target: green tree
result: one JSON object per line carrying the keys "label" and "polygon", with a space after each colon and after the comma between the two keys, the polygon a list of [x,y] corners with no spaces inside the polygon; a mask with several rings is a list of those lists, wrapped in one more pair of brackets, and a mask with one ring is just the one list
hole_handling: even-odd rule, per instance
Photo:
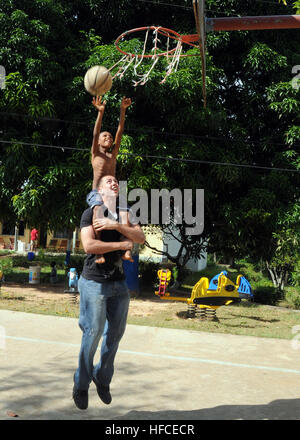
{"label": "green tree", "polygon": [[[57,147],[82,147],[78,126],[67,125],[63,120],[69,114],[71,122],[79,116],[72,108],[72,100],[68,88],[73,78],[72,70],[89,50],[85,48],[86,37],[79,32],[74,31],[72,2],[55,2],[50,0],[33,2],[3,1],[0,6],[0,54],[1,64],[5,66],[7,74],[5,86],[0,96],[1,124],[1,146],[2,152],[0,170],[1,181],[0,210],[2,219],[23,219],[30,225],[42,224],[54,228],[74,227],[78,222],[78,209],[84,206],[81,195],[85,182],[79,183],[81,178],[89,174],[88,159],[82,160],[88,154],[84,151],[80,158],[77,152]],[[46,147],[54,145],[56,149]]]}
{"label": "green tree", "polygon": [[[118,161],[117,177],[128,182],[129,189],[140,187],[148,191],[152,188],[203,188],[205,192],[205,237],[209,237],[208,250],[232,258],[248,255],[271,262],[277,249],[274,244],[287,228],[284,221],[288,212],[295,211],[299,203],[299,91],[291,87],[292,67],[299,64],[299,30],[258,31],[207,33],[207,109],[203,108],[200,56],[181,59],[177,71],[162,85],[158,84],[163,76],[167,61],[163,58],[144,87],[133,87],[133,70],[129,68],[123,79],[116,79],[107,97],[107,109],[103,123],[106,129],[113,132],[117,125],[120,98],[124,95],[132,96],[133,104],[128,112],[125,131]],[[91,135],[96,115],[89,96],[83,88],[83,77],[86,69],[95,64],[111,66],[121,59],[112,42],[125,30],[154,23],[185,33],[195,33],[195,24],[190,1],[185,0],[179,9],[177,1],[170,1],[168,6],[142,2],[93,0],[79,2],[43,0],[30,1],[4,0],[0,6],[0,63],[5,66],[8,75],[5,89],[0,91],[1,130],[0,199],[1,218],[25,219],[29,223],[40,221],[52,228],[72,228],[79,223],[80,215],[85,206],[85,195],[91,186],[92,174],[89,158]],[[291,14],[294,7],[276,3],[223,0],[207,0],[208,16]],[[143,40],[121,43],[142,48]],[[194,47],[188,54],[199,53]],[[294,225],[289,229],[291,236],[295,229]]]}
{"label": "green tree", "polygon": [[[218,208],[210,199],[210,204],[216,207],[212,223],[213,227],[210,237],[210,250],[235,258],[244,255],[251,255],[256,259],[262,259],[266,262],[273,259],[277,248],[275,236],[282,233],[282,221],[291,206],[299,207],[299,150],[297,145],[299,128],[298,109],[299,91],[292,88],[290,81],[292,66],[300,63],[297,48],[299,44],[297,30],[278,30],[272,31],[230,32],[226,36],[212,35],[208,38],[209,51],[218,67],[222,65],[224,70],[220,92],[229,121],[227,138],[232,137],[232,145],[223,144],[225,160],[243,165],[259,165],[275,169],[233,168],[224,171],[224,167],[215,168],[216,184],[211,193],[217,193]],[[241,15],[267,15],[279,13],[279,9],[269,4],[258,6],[255,12],[236,2],[236,7]],[[287,13],[287,9],[283,5],[281,11]],[[208,177],[209,186],[214,181]],[[296,234],[295,229],[291,229],[290,234]],[[291,171],[280,171],[280,167]],[[288,13],[292,13],[291,6]]]}
{"label": "green tree", "polygon": [[[300,10],[300,1],[298,0],[293,2],[292,3],[293,7],[296,9],[296,13],[299,14]],[[287,0],[279,0],[279,4],[281,1],[286,7],[287,5]]]}

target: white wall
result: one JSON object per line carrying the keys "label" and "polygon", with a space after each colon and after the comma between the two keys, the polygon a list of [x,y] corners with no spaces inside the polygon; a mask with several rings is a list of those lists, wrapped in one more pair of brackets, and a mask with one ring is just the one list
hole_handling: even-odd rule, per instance
{"label": "white wall", "polygon": [[[180,247],[180,243],[174,238],[172,237],[168,234],[164,234],[163,236],[163,240],[164,246],[166,246],[170,255],[177,255],[178,252]],[[198,258],[195,262],[193,259],[189,260],[185,267],[190,270],[193,271],[199,271],[205,269],[207,264],[207,254],[205,253],[204,257],[199,259]],[[179,236],[179,234],[176,229],[172,232],[175,236]]]}

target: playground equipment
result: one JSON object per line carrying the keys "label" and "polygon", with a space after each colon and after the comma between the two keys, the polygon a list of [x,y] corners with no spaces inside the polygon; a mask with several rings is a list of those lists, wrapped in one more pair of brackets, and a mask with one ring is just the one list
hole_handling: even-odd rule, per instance
{"label": "playground equipment", "polygon": [[234,284],[227,276],[227,272],[223,271],[218,274],[209,281],[207,277],[202,277],[193,287],[190,298],[175,296],[170,296],[170,293],[166,291],[171,278],[171,271],[168,269],[162,269],[158,271],[158,277],[160,281],[158,289],[159,290],[154,293],[164,300],[172,300],[186,302],[188,307],[187,312],[188,317],[195,317],[197,314],[201,320],[206,318],[214,320],[216,319],[216,310],[221,306],[239,302],[243,299],[253,299],[253,294],[250,284],[244,276],[240,275],[239,274]]}
{"label": "playground equipment", "polygon": [[70,268],[70,269],[67,275],[68,277],[68,285],[69,289],[68,292],[78,292],[78,275],[76,269],[77,268]]}
{"label": "playground equipment", "polygon": [[66,280],[67,286],[64,291],[66,293],[70,293],[71,295],[71,302],[76,304],[79,291],[78,290],[78,280],[79,278],[77,273],[76,268],[70,268],[69,271],[66,276]]}

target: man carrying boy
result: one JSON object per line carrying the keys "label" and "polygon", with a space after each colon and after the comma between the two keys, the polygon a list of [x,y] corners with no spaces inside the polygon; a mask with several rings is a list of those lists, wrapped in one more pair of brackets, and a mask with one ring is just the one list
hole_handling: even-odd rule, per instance
{"label": "man carrying boy", "polygon": [[[125,331],[129,302],[129,295],[125,279],[120,252],[132,248],[133,243],[144,243],[145,239],[143,231],[139,225],[130,223],[124,224],[119,222],[119,213],[117,200],[119,193],[119,186],[115,177],[111,175],[105,175],[100,181],[98,190],[109,216],[93,220],[93,211],[90,207],[83,212],[80,223],[82,244],[87,255],[78,285],[80,293],[80,310],[79,325],[83,333],[79,358],[79,364],[74,376],[73,400],[79,409],[86,409],[88,405],[88,391],[91,380],[95,383],[100,399],[108,405],[111,401],[111,396],[109,387],[114,371],[114,359],[121,339]],[[93,359],[103,333],[103,338],[99,363],[94,368]],[[99,265],[95,262],[97,254],[105,254],[105,263]],[[95,232],[101,232],[101,239],[95,238]],[[120,240],[121,235],[125,237],[125,241]]]}

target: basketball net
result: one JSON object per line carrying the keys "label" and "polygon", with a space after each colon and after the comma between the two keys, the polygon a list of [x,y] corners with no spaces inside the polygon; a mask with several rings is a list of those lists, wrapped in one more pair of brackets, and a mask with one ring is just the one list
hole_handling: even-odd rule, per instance
{"label": "basketball net", "polygon": [[[171,36],[163,31],[162,31],[160,27],[153,27],[147,29],[144,41],[142,53],[138,55],[130,54],[125,55],[115,64],[108,70],[111,71],[119,65],[117,72],[112,77],[113,80],[117,77],[122,78],[131,65],[133,69],[134,75],[137,79],[132,81],[134,86],[143,85],[149,80],[151,73],[161,56],[165,56],[167,60],[167,64],[165,76],[159,83],[164,83],[169,75],[177,71],[178,66],[182,50],[182,39],[176,39],[177,41],[175,48],[170,49],[170,40]],[[146,72],[142,73],[138,70],[145,58],[151,59],[152,62]],[[159,48],[161,41],[158,35],[163,35],[167,37],[167,50],[163,52]],[[150,36],[150,30],[152,30],[152,43],[151,54],[145,52]]]}

